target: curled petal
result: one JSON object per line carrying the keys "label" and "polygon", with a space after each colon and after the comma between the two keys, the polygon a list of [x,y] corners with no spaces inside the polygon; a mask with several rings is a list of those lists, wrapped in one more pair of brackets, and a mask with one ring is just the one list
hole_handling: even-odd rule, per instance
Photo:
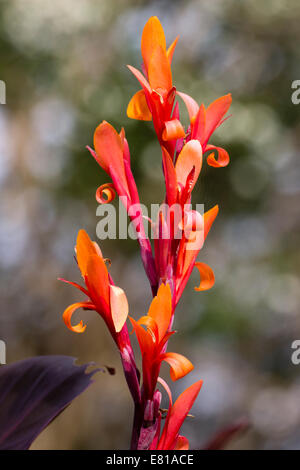
{"label": "curled petal", "polygon": [[96,199],[99,204],[105,204],[109,203],[115,199],[116,193],[114,187],[112,183],[106,183],[97,188],[96,193]]}
{"label": "curled petal", "polygon": [[[207,161],[208,165],[209,165],[216,168],[224,167],[228,165],[230,160],[228,152],[224,149],[220,147],[216,147],[212,145],[207,145],[206,148],[207,151],[212,150],[214,151],[207,156]],[[215,157],[215,152],[217,155],[217,160]]]}
{"label": "curled petal", "polygon": [[194,288],[197,291],[203,291],[208,290],[213,287],[215,280],[214,274],[213,271],[207,264],[199,262],[196,262],[194,266],[198,268],[200,275],[200,282],[199,286]]}
{"label": "curled petal", "polygon": [[81,320],[77,325],[73,326],[71,324],[71,320],[72,316],[77,309],[82,308],[91,310],[95,309],[95,307],[92,303],[88,302],[78,302],[80,303],[75,303],[71,305],[64,311],[63,316],[63,320],[67,327],[72,331],[78,333],[82,333],[86,330],[86,325],[83,325],[83,321]]}
{"label": "curled petal", "polygon": [[159,359],[166,361],[170,366],[170,375],[172,380],[175,381],[183,377],[189,373],[194,367],[192,363],[185,357],[180,354],[170,352],[163,354],[162,354]]}
{"label": "curled petal", "polygon": [[127,110],[127,116],[132,119],[134,119],[146,121],[151,121],[152,119],[152,115],[149,109],[146,99],[144,90],[140,90],[134,94],[128,105]]}
{"label": "curled petal", "polygon": [[129,308],[127,299],[125,293],[121,288],[116,286],[110,285],[110,301],[111,313],[114,326],[117,333],[121,331],[126,321],[128,314]]}
{"label": "curled petal", "polygon": [[189,450],[189,442],[187,438],[183,436],[179,435],[176,441],[176,443],[174,449],[175,450]]}
{"label": "curled petal", "polygon": [[162,134],[162,137],[164,141],[168,141],[177,139],[185,137],[185,133],[184,129],[182,125],[178,119],[173,119],[165,122],[165,128]]}

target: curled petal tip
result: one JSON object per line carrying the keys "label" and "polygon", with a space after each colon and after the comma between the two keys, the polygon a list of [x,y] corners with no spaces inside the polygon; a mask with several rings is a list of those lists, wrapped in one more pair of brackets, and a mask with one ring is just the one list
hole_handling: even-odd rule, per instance
{"label": "curled petal tip", "polygon": [[208,290],[213,287],[214,283],[215,283],[215,279],[213,271],[207,264],[199,262],[195,262],[195,267],[199,270],[200,276],[200,282],[199,286],[194,288],[196,292],[197,291],[203,291]]}
{"label": "curled petal tip", "polygon": [[64,311],[63,316],[63,320],[67,327],[72,331],[76,333],[82,333],[86,330],[86,325],[84,325],[82,320],[76,325],[72,326],[71,321],[71,319],[75,311],[80,308],[88,309],[90,310],[94,308],[94,307],[91,303],[85,302],[78,302],[80,303],[75,303],[71,305]]}

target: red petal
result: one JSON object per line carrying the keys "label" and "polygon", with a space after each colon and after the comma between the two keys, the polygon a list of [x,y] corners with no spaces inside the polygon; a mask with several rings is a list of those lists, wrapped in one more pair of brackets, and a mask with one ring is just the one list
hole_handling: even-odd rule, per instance
{"label": "red petal", "polygon": [[166,187],[167,199],[169,206],[171,206],[176,203],[177,197],[177,178],[175,169],[171,158],[169,154],[166,149],[162,146],[163,165]]}
{"label": "red petal", "polygon": [[172,449],[180,429],[196,398],[201,388],[203,381],[201,380],[191,386],[182,393],[178,398],[172,407],[169,415],[162,435],[157,448],[166,450],[168,449]]}

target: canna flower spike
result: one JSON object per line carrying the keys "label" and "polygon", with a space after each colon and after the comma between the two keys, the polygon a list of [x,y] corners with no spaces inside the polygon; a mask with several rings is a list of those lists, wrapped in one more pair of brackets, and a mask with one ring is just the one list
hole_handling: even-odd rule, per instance
{"label": "canna flower spike", "polygon": [[84,280],[86,287],[82,287],[76,283],[63,280],[77,288],[87,296],[89,300],[70,305],[65,311],[63,315],[63,319],[67,327],[72,331],[78,333],[83,333],[86,328],[82,321],[74,326],[71,323],[71,319],[76,310],[80,308],[97,311],[102,317],[106,323],[113,337],[122,330],[128,315],[128,304],[126,296],[124,292],[121,288],[114,285],[108,271],[100,249],[96,243],[91,241],[88,235],[84,230],[80,230],[78,234],[75,250],[79,269]]}
{"label": "canna flower spike", "polygon": [[[162,361],[166,361],[170,366],[170,374],[173,381],[183,377],[193,369],[192,363],[186,358],[180,354],[169,352],[165,352],[167,341],[174,332],[169,330],[172,316],[172,299],[170,285],[161,284],[156,297],[154,297],[149,309],[148,315],[141,317],[137,322],[132,318],[130,318],[136,334],[141,349],[143,364],[143,385],[146,399],[151,399],[154,393],[161,364]],[[147,327],[144,330],[143,326]]]}

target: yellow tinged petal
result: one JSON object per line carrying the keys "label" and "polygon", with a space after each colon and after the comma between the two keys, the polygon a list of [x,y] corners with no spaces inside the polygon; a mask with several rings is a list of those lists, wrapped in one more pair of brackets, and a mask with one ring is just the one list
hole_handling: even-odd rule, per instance
{"label": "yellow tinged petal", "polygon": [[202,164],[202,148],[200,143],[196,140],[192,140],[185,144],[178,157],[175,167],[177,178],[177,182],[180,183],[184,188],[188,176],[195,166],[195,171],[193,183],[192,188],[193,188],[199,176],[201,170]]}
{"label": "yellow tinged petal", "polygon": [[141,90],[134,94],[130,101],[127,108],[127,116],[132,119],[134,119],[146,121],[151,121],[152,119],[152,115],[148,107],[145,96],[144,90]]}
{"label": "yellow tinged petal", "polygon": [[120,332],[124,325],[126,321],[128,314],[129,310],[128,303],[125,293],[121,288],[116,286],[110,285],[110,303],[112,318],[115,327],[116,333]]}

